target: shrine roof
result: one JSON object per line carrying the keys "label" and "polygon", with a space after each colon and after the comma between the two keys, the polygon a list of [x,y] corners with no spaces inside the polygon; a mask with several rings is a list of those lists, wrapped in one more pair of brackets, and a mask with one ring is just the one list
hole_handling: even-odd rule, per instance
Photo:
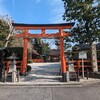
{"label": "shrine roof", "polygon": [[51,28],[49,29],[61,27],[64,28],[69,28],[73,27],[75,23],[74,22],[72,23],[64,23],[50,24],[31,24],[17,23],[12,23],[13,26],[18,29],[21,28],[29,28],[27,29],[36,28]]}
{"label": "shrine roof", "polygon": [[75,23],[74,22],[72,23],[63,23],[51,24],[30,24],[18,23],[12,23],[13,26],[30,26],[28,27],[32,26],[34,27],[38,26],[42,26],[40,27],[44,26],[42,27],[47,26],[74,26]]}

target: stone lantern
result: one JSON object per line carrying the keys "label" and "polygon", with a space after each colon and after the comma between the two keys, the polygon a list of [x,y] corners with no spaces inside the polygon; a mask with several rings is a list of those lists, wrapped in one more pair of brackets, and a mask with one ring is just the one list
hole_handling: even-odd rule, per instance
{"label": "stone lantern", "polygon": [[16,80],[16,59],[18,59],[13,52],[12,55],[9,57],[8,58],[11,62],[10,71],[11,69],[12,75],[12,82],[15,82]]}

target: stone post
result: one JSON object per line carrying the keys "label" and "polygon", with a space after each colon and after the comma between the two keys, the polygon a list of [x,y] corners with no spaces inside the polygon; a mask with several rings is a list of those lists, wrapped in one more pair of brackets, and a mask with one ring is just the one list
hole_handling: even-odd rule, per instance
{"label": "stone post", "polygon": [[91,46],[92,56],[92,66],[93,72],[98,72],[97,57],[96,46],[96,44],[92,44]]}
{"label": "stone post", "polygon": [[16,62],[14,58],[12,61],[12,82],[16,82]]}

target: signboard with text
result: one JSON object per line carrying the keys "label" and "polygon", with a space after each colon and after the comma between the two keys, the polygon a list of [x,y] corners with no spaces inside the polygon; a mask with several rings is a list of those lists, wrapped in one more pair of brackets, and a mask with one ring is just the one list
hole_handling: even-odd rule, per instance
{"label": "signboard with text", "polygon": [[79,59],[87,59],[87,53],[85,51],[81,51],[80,53],[79,51]]}

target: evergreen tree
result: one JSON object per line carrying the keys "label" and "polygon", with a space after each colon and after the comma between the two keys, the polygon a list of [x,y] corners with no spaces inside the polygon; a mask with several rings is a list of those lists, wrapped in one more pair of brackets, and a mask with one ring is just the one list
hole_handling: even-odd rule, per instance
{"label": "evergreen tree", "polygon": [[[94,42],[99,42],[100,40],[100,0],[63,0],[64,4],[65,12],[63,16],[64,20],[69,21],[74,21],[76,24],[73,28],[71,32],[71,36],[67,38],[66,37],[66,41],[75,43],[84,44],[89,44],[91,47],[91,58],[93,61],[93,56],[94,52],[92,48],[93,41]],[[96,64],[92,66],[97,66],[97,62],[94,63]],[[94,67],[96,68],[98,67]]]}
{"label": "evergreen tree", "polygon": [[100,0],[63,0],[64,2],[64,4],[65,12],[63,16],[64,20],[69,21],[75,21],[76,23],[76,24],[72,31],[71,38],[69,37],[68,41],[74,42],[78,42],[80,44],[87,43],[91,45],[94,41],[100,41],[100,2],[99,4]]}
{"label": "evergreen tree", "polygon": [[50,49],[48,44],[43,42],[41,39],[37,38],[38,39],[34,39],[34,49],[37,50],[38,53],[42,55],[48,54],[49,53],[49,49]]}

